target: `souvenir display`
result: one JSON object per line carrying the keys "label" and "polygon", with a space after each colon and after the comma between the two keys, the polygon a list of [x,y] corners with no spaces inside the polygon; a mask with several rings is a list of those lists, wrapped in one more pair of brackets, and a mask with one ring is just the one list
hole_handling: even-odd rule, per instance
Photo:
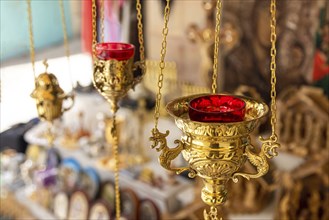
{"label": "souvenir display", "polygon": [[161,216],[159,210],[153,201],[152,201],[148,199],[143,199],[140,204],[138,214],[139,212],[139,218],[137,219],[144,220],[144,219],[151,220],[160,220],[161,218]]}
{"label": "souvenir display", "polygon": [[95,169],[91,167],[88,167],[82,170],[79,182],[79,187],[85,191],[90,199],[92,200],[93,199],[97,196],[100,186],[100,178],[98,173]]}
{"label": "souvenir display", "polygon": [[111,214],[110,210],[109,209],[105,203],[101,201],[96,201],[91,207],[89,213],[89,218],[87,219],[94,220],[110,220]]}
{"label": "souvenir display", "polygon": [[60,163],[61,162],[61,158],[60,154],[57,149],[53,148],[49,148],[51,149],[48,149],[47,156],[47,161],[46,166],[50,168],[50,167],[54,168],[52,167],[57,167]]}
{"label": "souvenir display", "polygon": [[[236,5],[234,1],[225,2],[225,15],[222,22],[223,30],[227,20],[237,28],[241,40],[232,50],[221,59],[223,64],[223,78],[222,83],[224,91],[233,91],[240,85],[246,85],[255,87],[266,101],[269,101],[268,97],[270,88],[267,83],[269,76],[268,72],[269,52],[271,45],[268,39],[269,26],[268,1],[242,1]],[[283,73],[277,75],[277,92],[280,93],[286,88],[290,86],[298,86],[304,84],[310,84],[312,72],[318,68],[313,68],[313,57],[317,54],[314,47],[315,42],[319,42],[319,38],[314,35],[318,26],[318,16],[322,14],[323,17],[327,17],[327,13],[320,13],[319,6],[325,4],[326,0],[314,1],[281,2],[277,6],[277,10],[283,13],[277,13],[276,17],[281,30],[277,32],[277,55],[281,58],[277,60],[278,73]],[[325,65],[319,65],[323,68]],[[308,27],[312,27],[311,31]]]}
{"label": "souvenir display", "polygon": [[[226,206],[230,213],[256,213],[261,211],[264,207],[268,206],[271,201],[270,199],[273,197],[273,189],[271,186],[273,183],[271,176],[274,172],[270,169],[268,173],[264,176],[254,180],[255,181],[242,180],[237,183],[229,183],[228,187],[230,192]],[[246,163],[242,170],[245,172],[255,172],[254,167],[250,163]]]}
{"label": "souvenir display", "polygon": [[40,186],[47,188],[48,187],[55,186],[57,182],[57,168],[55,167],[46,167],[45,169],[37,170],[34,175],[34,180],[37,185]]}
{"label": "souvenir display", "polygon": [[329,151],[329,101],[321,89],[313,87],[304,86],[300,88],[291,87],[283,91],[278,98],[278,133],[280,136],[280,140],[282,143],[282,150],[304,157],[308,157],[311,155],[316,154],[320,151],[325,150]]}
{"label": "souvenir display", "polygon": [[[237,183],[239,175],[247,179],[260,177],[266,174],[270,168],[266,158],[271,158],[277,155],[276,149],[280,146],[277,140],[276,129],[276,26],[276,0],[271,0],[270,9],[270,25],[271,59],[270,66],[271,102],[270,106],[271,114],[271,134],[269,138],[259,138],[263,146],[258,154],[254,152],[250,138],[250,134],[258,124],[261,118],[267,114],[269,109],[265,103],[243,96],[239,97],[228,94],[217,94],[217,84],[218,66],[220,25],[222,2],[217,0],[216,9],[215,42],[214,49],[212,83],[212,93],[194,95],[178,98],[168,103],[166,109],[175,120],[177,126],[183,133],[181,140],[175,140],[176,148],[169,148],[167,144],[168,129],[165,133],[159,132],[158,125],[160,114],[161,91],[164,75],[164,62],[167,46],[168,25],[170,10],[170,0],[167,0],[164,16],[163,38],[160,55],[161,59],[159,67],[158,90],[154,115],[155,122],[150,139],[152,143],[151,147],[161,152],[159,158],[159,162],[165,169],[179,173],[189,170],[189,177],[199,176],[204,180],[204,186],[201,192],[201,199],[211,207],[209,211],[204,210],[204,219],[218,219],[217,207],[226,201],[227,193],[227,182],[231,179]],[[171,162],[182,152],[189,166],[180,168],[172,167]],[[247,158],[257,169],[255,174],[240,172],[242,166]]]}
{"label": "souvenir display", "polygon": [[85,127],[83,122],[84,120],[84,114],[81,110],[78,114],[78,128],[77,128],[72,131],[73,130],[69,128],[71,127],[65,127],[64,130],[64,135],[61,141],[62,146],[68,149],[77,149],[79,146],[79,140],[82,138],[88,138],[91,136],[91,132],[87,129]]}
{"label": "souvenir display", "polygon": [[305,220],[312,219],[317,220],[328,219],[329,215],[328,205],[329,203],[329,160],[328,153],[325,157],[319,156],[325,154],[323,152],[313,158],[308,160],[303,164],[290,172],[279,172],[277,175],[277,183],[281,188],[278,192],[278,199],[276,208],[275,219],[298,219]]}
{"label": "souvenir display", "polygon": [[[120,164],[119,150],[118,135],[116,119],[116,114],[119,108],[118,103],[119,100],[126,96],[128,91],[136,86],[142,79],[145,73],[145,67],[144,58],[145,60],[142,15],[142,5],[140,0],[136,0],[136,14],[138,22],[137,26],[138,30],[138,35],[140,58],[139,62],[134,63],[135,46],[131,44],[119,42],[106,42],[104,36],[104,1],[101,1],[100,8],[100,27],[101,32],[100,37],[101,42],[97,42],[97,7],[96,0],[92,0],[92,51],[94,64],[93,77],[93,83],[98,92],[111,104],[112,120],[112,126],[111,133],[113,141],[114,169],[114,178],[116,198],[116,219],[120,219],[120,200],[119,177],[119,162]],[[134,72],[137,68],[141,68],[141,74],[134,74]]]}
{"label": "souvenir display", "polygon": [[84,219],[88,219],[89,209],[89,200],[86,194],[82,191],[76,191],[72,193],[69,204],[69,210],[67,219],[70,220]]}
{"label": "souvenir display", "polygon": [[[328,78],[327,64],[329,27],[326,16],[326,0],[292,2],[271,0],[235,3],[221,0],[177,1],[172,11],[172,0],[150,1],[132,1],[92,0],[82,4],[83,32],[89,32],[89,36],[83,36],[83,41],[88,41],[90,54],[78,54],[70,59],[69,37],[79,36],[76,13],[77,2],[57,0],[57,8],[49,7],[61,19],[66,65],[62,58],[39,61],[35,50],[50,46],[48,41],[35,43],[35,33],[45,33],[50,25],[35,27],[43,19],[33,0],[25,0],[27,17],[30,56],[34,83],[30,96],[35,101],[37,120],[42,122],[31,129],[22,129],[26,135],[16,135],[21,126],[14,125],[8,137],[18,144],[23,142],[28,144],[25,155],[7,148],[15,147],[8,144],[0,149],[0,219],[121,220],[199,219],[210,220],[236,219],[311,220],[329,220],[329,101],[323,84]],[[75,94],[73,79],[81,80],[84,71],[91,71],[90,80],[96,93]],[[144,32],[143,14],[144,10],[152,21],[147,23],[156,29]],[[144,47],[144,33],[150,35],[149,49]],[[15,116],[14,111],[5,126],[13,120],[21,120],[24,115]],[[9,83],[4,88],[10,87],[13,95],[21,85],[15,87]],[[24,105],[21,110],[31,117],[28,106],[19,100]],[[160,54],[150,55],[157,50],[153,42],[158,42]],[[62,116],[75,105],[74,113]],[[145,60],[145,48],[151,60]],[[71,69],[78,74],[78,79],[71,74]],[[17,96],[8,96],[9,103]],[[170,16],[178,20],[173,25]],[[305,42],[316,37],[316,42]],[[82,92],[84,85],[77,83]],[[20,27],[10,23],[9,27]],[[186,12],[198,14],[195,18],[191,14]],[[173,32],[173,40],[168,34]]]}
{"label": "souvenir display", "polygon": [[80,180],[81,167],[80,165],[75,159],[71,158],[65,158],[59,168],[59,173],[61,181],[61,186],[64,191],[70,193],[74,191],[78,185],[78,184]]}
{"label": "souvenir display", "polygon": [[[199,28],[197,24],[193,24],[188,27],[187,33],[189,40],[198,45],[200,52],[201,58],[200,62],[201,64],[200,70],[202,78],[204,84],[208,89],[211,85],[211,78],[213,62],[213,54],[215,39],[215,29],[216,23],[214,18],[216,14],[216,1],[205,1],[207,0],[201,2],[206,14],[206,22],[204,28]],[[236,20],[231,17],[234,16],[226,16],[226,21],[221,25],[223,26],[220,34],[223,53],[226,54],[236,47],[240,43],[241,37],[240,31],[232,20]],[[227,18],[232,18],[228,20]],[[202,91],[198,93],[203,93]],[[209,93],[210,91],[206,92]]]}
{"label": "souvenir display", "polygon": [[105,201],[108,205],[110,209],[110,210],[114,211],[115,209],[115,187],[113,182],[109,181],[108,181],[104,183],[103,184],[101,188],[100,194],[100,198]]}
{"label": "souvenir display", "polygon": [[126,189],[122,189],[121,194],[122,213],[122,216],[130,220],[136,219],[138,215],[139,205],[139,200],[136,194],[133,190],[125,188]]}
{"label": "souvenir display", "polygon": [[31,160],[33,163],[40,164],[45,164],[46,162],[47,157],[47,153],[44,147],[37,145],[28,145],[27,149],[25,155],[26,153],[26,158],[27,160]]}
{"label": "souvenir display", "polygon": [[54,214],[58,219],[62,220],[67,219],[68,214],[69,202],[69,198],[67,194],[63,192],[58,192],[54,197],[53,206],[53,210]]}
{"label": "souvenir display", "polygon": [[35,219],[33,215],[29,209],[23,205],[18,201],[17,202],[16,196],[12,193],[10,193],[5,196],[1,195],[0,198],[0,219],[6,220],[15,219]]}
{"label": "souvenir display", "polygon": [[52,192],[47,188],[42,186],[38,186],[37,190],[34,191],[30,196],[31,199],[40,205],[44,208],[46,209],[50,209],[53,201]]}

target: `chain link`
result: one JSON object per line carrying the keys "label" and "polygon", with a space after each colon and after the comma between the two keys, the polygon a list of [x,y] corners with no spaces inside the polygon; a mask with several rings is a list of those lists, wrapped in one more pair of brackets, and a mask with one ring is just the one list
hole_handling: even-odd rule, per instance
{"label": "chain link", "polygon": [[96,0],[92,0],[92,47],[93,55],[95,55],[95,49],[97,42],[97,27],[96,25],[97,15]]}
{"label": "chain link", "polygon": [[[140,54],[140,60],[142,64],[144,64],[145,56],[144,41],[143,32],[142,15],[142,6],[140,0],[137,0],[136,2],[137,18],[138,22],[137,26],[138,30],[139,50]],[[142,71],[145,72],[145,65],[143,69],[142,67]]]}
{"label": "chain link", "polygon": [[31,0],[26,0],[27,6],[27,10],[29,26],[29,32],[30,50],[30,58],[32,66],[34,77],[35,83],[36,81],[35,62],[35,52],[34,45],[33,28],[32,13],[31,4]]}
{"label": "chain link", "polygon": [[221,0],[217,0],[216,11],[217,9],[216,16],[216,22],[215,33],[215,37],[214,56],[213,71],[212,82],[212,93],[216,93],[217,88],[217,84],[218,66],[219,51],[220,37],[220,28],[221,14],[222,4]]}
{"label": "chain link", "polygon": [[104,12],[105,14],[104,0],[101,0],[100,5],[101,6],[100,10],[101,14],[100,13],[101,19],[100,17],[101,23],[101,42],[104,42]]}
{"label": "chain link", "polygon": [[271,126],[272,132],[271,139],[276,141],[277,137],[276,132],[276,121],[277,123],[276,114],[276,63],[276,38],[277,40],[276,31],[276,0],[271,0],[270,10],[271,16],[270,26],[271,28],[271,34],[270,38],[271,42],[271,48],[270,52],[271,58],[270,68],[271,74],[271,107]]}
{"label": "chain link", "polygon": [[170,0],[166,0],[166,4],[164,12],[164,26],[162,32],[163,38],[161,47],[160,58],[160,65],[159,63],[160,70],[158,78],[158,90],[156,98],[156,103],[154,116],[155,122],[155,127],[153,128],[157,129],[159,117],[160,117],[160,104],[162,96],[161,91],[161,89],[163,85],[163,71],[165,67],[165,63],[164,61],[166,53],[167,43],[167,36],[169,31],[168,26],[170,10]]}

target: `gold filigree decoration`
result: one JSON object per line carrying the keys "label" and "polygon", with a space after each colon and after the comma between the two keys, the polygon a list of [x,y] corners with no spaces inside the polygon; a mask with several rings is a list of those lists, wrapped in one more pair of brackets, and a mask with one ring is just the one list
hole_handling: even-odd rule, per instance
{"label": "gold filigree decoration", "polygon": [[156,149],[159,153],[161,150],[161,153],[159,157],[159,162],[161,166],[168,170],[176,172],[176,174],[179,174],[187,170],[191,169],[187,167],[183,168],[175,168],[171,167],[171,163],[180,153],[183,150],[184,146],[183,142],[179,141],[180,140],[175,140],[174,144],[179,144],[174,148],[170,148],[167,146],[167,142],[166,138],[169,134],[169,132],[167,129],[166,133],[162,133],[157,129],[152,129],[152,135],[149,140],[153,142],[151,146],[151,147]]}
{"label": "gold filigree decoration", "polygon": [[276,135],[274,138],[270,137],[267,139],[260,137],[260,139],[262,142],[262,147],[260,152],[258,155],[252,152],[253,146],[249,145],[246,147],[245,154],[244,154],[250,162],[250,163],[256,167],[257,171],[258,172],[254,174],[240,173],[235,173],[232,178],[233,182],[238,182],[238,176],[241,176],[249,180],[251,178],[258,178],[264,175],[268,172],[269,166],[268,161],[267,163],[267,158],[272,158],[272,157],[277,155],[276,149],[281,146],[280,145],[277,141]]}
{"label": "gold filigree decoration", "polygon": [[223,220],[222,218],[218,218],[218,214],[217,209],[215,206],[211,206],[209,211],[208,214],[205,208],[203,215],[204,213],[204,220]]}

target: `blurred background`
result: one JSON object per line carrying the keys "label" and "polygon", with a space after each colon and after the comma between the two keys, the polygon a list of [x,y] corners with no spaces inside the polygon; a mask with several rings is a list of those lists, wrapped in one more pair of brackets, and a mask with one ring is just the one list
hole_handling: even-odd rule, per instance
{"label": "blurred background", "polygon": [[[111,198],[107,200],[105,190],[113,185],[113,174],[109,168],[98,166],[102,153],[111,154],[111,139],[108,134],[112,116],[107,103],[92,86],[92,42],[91,1],[64,0],[63,5],[70,55],[68,61],[64,39],[63,23],[59,1],[53,0],[41,1],[31,0],[36,73],[44,72],[43,60],[48,59],[48,71],[55,74],[63,83],[65,92],[75,92],[75,106],[54,123],[56,152],[49,153],[49,147],[44,135],[47,125],[39,120],[34,100],[30,96],[35,86],[30,54],[30,40],[27,5],[26,1],[0,0],[1,30],[0,34],[1,82],[0,104],[1,108],[0,128],[1,134],[1,219],[23,219],[22,215],[30,219],[73,219],[74,207],[84,203],[76,198],[80,191],[86,203],[84,219],[89,218],[93,205],[105,200],[109,217],[115,213]],[[329,219],[329,154],[329,3],[325,0],[277,0],[277,131],[281,145],[280,154],[271,165],[272,169],[264,178],[232,184],[228,203],[221,209],[224,219]],[[204,206],[199,196],[201,184],[199,180],[191,180],[183,176],[175,176],[162,170],[157,163],[157,153],[150,150],[148,140],[153,123],[153,115],[160,56],[165,0],[149,0],[142,2],[142,8],[147,72],[142,83],[120,103],[119,117],[121,121],[120,142],[122,154],[139,155],[145,161],[132,169],[128,167],[122,171],[123,200],[133,209],[126,211],[127,219],[201,219]],[[218,83],[219,91],[247,95],[270,103],[270,1],[244,0],[224,0],[221,22]],[[163,104],[177,97],[210,91],[213,60],[216,0],[172,0],[171,5],[163,93]],[[136,0],[104,0],[104,30],[105,41],[116,42],[128,42],[136,45],[135,60],[139,60]],[[169,116],[161,112],[160,127],[171,130],[170,140],[179,139],[181,134]],[[259,146],[258,136],[269,134],[269,120],[264,120],[252,136],[253,143]],[[51,157],[57,158],[56,170],[43,173]],[[147,206],[151,210],[152,218],[139,214]],[[54,178],[56,183],[47,185],[46,178]],[[184,165],[183,158],[177,158],[177,165]],[[67,205],[61,211],[57,203]],[[83,178],[88,179],[85,185],[81,184]],[[253,171],[249,164],[244,169]],[[98,34],[102,30],[98,24]],[[62,187],[71,183],[72,187]]]}

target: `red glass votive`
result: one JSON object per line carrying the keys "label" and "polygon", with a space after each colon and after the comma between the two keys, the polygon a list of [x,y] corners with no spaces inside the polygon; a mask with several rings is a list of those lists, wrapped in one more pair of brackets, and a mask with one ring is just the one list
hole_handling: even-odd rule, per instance
{"label": "red glass votive", "polygon": [[96,50],[96,54],[97,58],[104,60],[109,60],[113,59],[121,61],[123,60],[127,60],[133,57],[135,48],[134,45],[125,43],[117,43],[113,42],[109,43],[110,42],[106,43],[98,43],[95,48]]}
{"label": "red glass votive", "polygon": [[192,99],[189,103],[189,115],[190,119],[194,121],[205,122],[236,122],[243,121],[245,114],[245,109],[246,103],[241,99],[237,97],[228,95],[207,95]]}

